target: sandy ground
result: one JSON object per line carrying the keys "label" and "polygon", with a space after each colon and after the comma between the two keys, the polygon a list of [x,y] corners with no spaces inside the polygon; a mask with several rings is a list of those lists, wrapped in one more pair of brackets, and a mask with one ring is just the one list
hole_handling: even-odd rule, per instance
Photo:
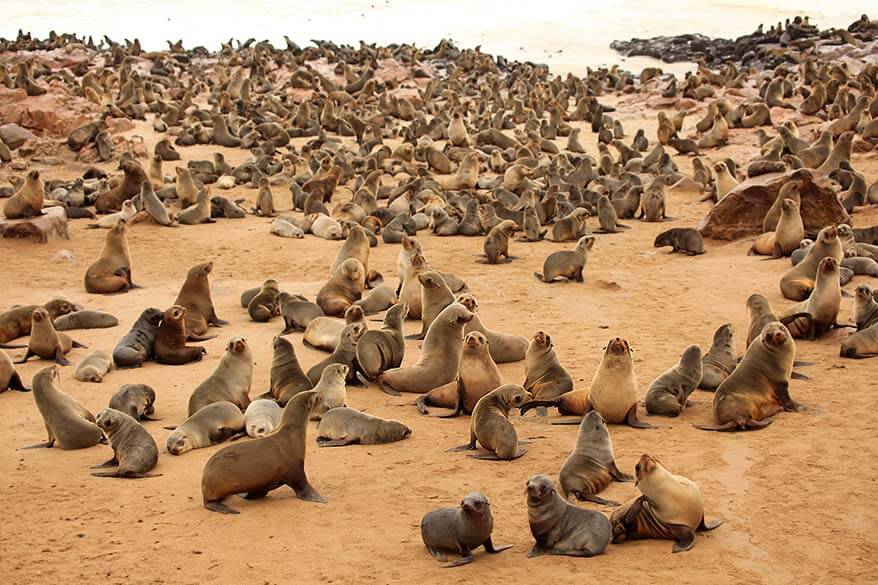
{"label": "sandy ground", "polygon": [[[123,383],[146,383],[158,390],[156,413],[165,420],[145,424],[163,451],[156,471],[161,477],[136,481],[92,478],[88,468],[110,456],[107,445],[78,451],[19,449],[46,439],[32,395],[13,392],[0,394],[0,467],[6,512],[0,547],[0,573],[12,584],[75,583],[464,583],[496,580],[510,583],[591,581],[598,583],[874,583],[876,514],[872,507],[876,490],[875,385],[876,361],[841,360],[837,351],[846,332],[833,332],[816,342],[798,342],[799,358],[818,363],[807,370],[813,381],[792,381],[791,396],[812,408],[801,414],[781,413],[770,427],[758,432],[727,434],[698,431],[691,424],[709,420],[712,394],[696,390],[694,404],[678,419],[648,419],[664,428],[649,431],[611,425],[617,463],[630,474],[641,453],[656,455],[670,470],[695,480],[703,489],[707,517],[726,521],[720,529],[698,536],[694,550],[672,555],[670,541],[641,541],[610,546],[605,555],[590,559],[558,557],[523,558],[533,541],[528,528],[524,490],[526,480],[537,472],[556,476],[575,439],[576,426],[552,426],[532,415],[512,418],[521,438],[533,440],[525,457],[512,462],[482,462],[445,450],[468,440],[469,418],[442,420],[419,416],[408,397],[392,398],[375,389],[349,389],[348,404],[380,416],[402,420],[414,430],[409,440],[389,445],[318,449],[311,423],[305,468],[312,483],[329,501],[324,505],[303,502],[283,488],[254,503],[236,499],[239,517],[210,513],[201,506],[200,482],[202,466],[221,445],[175,457],[165,453],[166,425],[184,421],[189,394],[216,366],[229,336],[243,335],[255,350],[254,396],[267,389],[272,338],[282,327],[281,321],[254,324],[237,302],[241,291],[273,276],[288,291],[315,296],[341,243],[316,239],[288,240],[269,235],[269,220],[252,217],[172,230],[145,224],[133,225],[129,237],[136,281],[144,287],[119,297],[87,295],[81,282],[86,268],[99,255],[106,231],[84,229],[85,221],[72,222],[70,240],[38,245],[23,241],[0,241],[3,270],[3,305],[43,302],[58,294],[119,316],[121,324],[113,329],[73,331],[73,337],[94,349],[111,350],[144,307],[171,305],[190,265],[214,259],[213,296],[219,315],[232,323],[204,344],[209,353],[201,363],[178,367],[149,363],[141,369],[111,372],[100,385],[76,382],[72,367],[62,368],[61,387],[96,413]],[[695,192],[668,192],[672,223],[655,224],[628,221],[634,228],[622,234],[600,235],[587,267],[585,284],[542,284],[532,277],[548,253],[573,244],[512,243],[513,263],[493,267],[476,262],[483,238],[438,238],[420,234],[429,263],[464,278],[479,301],[481,319],[489,328],[529,336],[541,329],[553,335],[558,355],[580,388],[589,384],[608,338],[621,335],[633,346],[641,392],[693,342],[707,350],[714,330],[726,321],[735,325],[737,352],[743,352],[747,320],[744,300],[755,291],[766,295],[777,310],[787,306],[776,285],[789,263],[746,256],[749,242],[707,242],[708,254],[692,258],[653,249],[653,236],[670,226],[694,226],[709,208]],[[515,547],[495,557],[480,551],[469,567],[444,571],[424,549],[418,529],[422,514],[437,507],[456,506],[464,494],[482,490],[491,501],[495,520],[494,541]],[[371,264],[395,284],[398,246],[382,244],[372,250]],[[736,131],[731,145],[712,158],[733,154],[741,160],[755,151],[755,136]],[[631,135],[641,125],[654,137],[653,112],[621,115]],[[623,502],[639,494],[633,484],[612,484],[602,496]],[[878,176],[875,154],[856,156],[855,165],[872,183]],[[295,333],[295,350],[306,369],[325,355],[304,347]],[[506,382],[523,382],[524,361],[500,366]],[[82,171],[81,164],[45,169],[48,178],[74,176]],[[856,214],[857,226],[878,224],[878,208]],[[185,158],[207,158],[216,147],[181,148]],[[20,368],[26,380],[48,363],[37,359]],[[276,187],[276,207],[289,207],[288,190]],[[840,320],[851,320],[852,298],[843,299]],[[408,341],[406,364],[418,359],[417,342]],[[225,150],[230,163],[241,162],[246,152]],[[73,262],[53,258],[63,248],[73,252]],[[235,192],[253,201],[255,190],[237,188]],[[75,364],[88,350],[77,349],[69,356]],[[139,127],[149,147],[158,139]],[[405,330],[417,333],[421,323],[410,320]],[[871,278],[857,277],[847,290]]]}

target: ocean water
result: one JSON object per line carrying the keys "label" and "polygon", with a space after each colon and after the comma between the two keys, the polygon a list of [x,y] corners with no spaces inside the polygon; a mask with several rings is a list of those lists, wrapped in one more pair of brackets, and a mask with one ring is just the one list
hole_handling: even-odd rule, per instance
{"label": "ocean water", "polygon": [[752,32],[760,22],[768,25],[805,13],[820,27],[845,26],[872,8],[871,18],[878,18],[875,0],[800,0],[796,2],[777,0],[432,0],[308,0],[143,0],[136,2],[120,0],[0,0],[0,37],[14,37],[19,28],[44,37],[50,29],[100,37],[105,33],[115,40],[139,38],[145,50],[165,48],[165,39],[182,39],[186,47],[201,45],[214,50],[230,38],[268,40],[281,47],[285,33],[302,46],[312,38],[356,45],[359,40],[381,44],[408,42],[431,48],[443,38],[451,38],[462,47],[482,46],[484,51],[514,59],[548,63],[556,73],[584,73],[585,67],[621,63],[636,71],[651,59],[624,60],[608,46],[611,40],[697,32],[713,36],[734,37]]}

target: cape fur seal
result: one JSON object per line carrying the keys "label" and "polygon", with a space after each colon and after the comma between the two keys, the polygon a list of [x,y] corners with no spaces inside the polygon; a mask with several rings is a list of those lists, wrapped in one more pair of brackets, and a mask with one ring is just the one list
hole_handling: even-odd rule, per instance
{"label": "cape fur seal", "polygon": [[389,443],[403,440],[411,435],[411,429],[402,423],[394,420],[387,420],[347,407],[337,407],[329,410],[322,416],[317,428],[317,444],[322,447],[342,446],[356,444],[378,444]]}
{"label": "cape fur seal", "polygon": [[16,219],[29,218],[41,215],[43,204],[45,197],[45,189],[38,170],[34,169],[29,172],[24,182],[21,186],[4,204],[3,209],[3,213],[6,218],[11,220]]}
{"label": "cape fur seal", "polygon": [[691,345],[685,349],[678,363],[655,379],[650,385],[646,393],[644,402],[647,413],[654,415],[660,415],[674,417],[679,415],[684,409],[690,395],[700,384],[703,372],[702,355],[700,347],[696,345]]}
{"label": "cape fur seal", "polygon": [[524,455],[527,451],[519,447],[516,431],[508,419],[511,409],[520,407],[532,397],[522,386],[515,384],[508,384],[494,389],[479,400],[473,410],[471,420],[471,434],[469,443],[449,449],[451,452],[477,449],[477,442],[489,452],[470,455],[471,458],[490,460],[514,460]]}
{"label": "cape fur seal", "polygon": [[366,325],[364,312],[362,308],[356,305],[349,305],[344,313],[344,322],[335,317],[320,316],[311,320],[305,328],[302,341],[305,346],[331,353],[335,351],[339,343],[342,333],[347,326],[356,323]]}
{"label": "cape fur seal", "polygon": [[107,328],[116,326],[119,322],[118,318],[109,313],[95,310],[84,309],[76,311],[54,318],[53,325],[57,331],[64,331],[78,329]]}
{"label": "cape fur seal", "polygon": [[155,391],[150,386],[143,384],[125,384],[112,396],[109,402],[108,407],[125,413],[137,420],[143,421],[148,420],[159,420],[152,417],[154,413],[154,405],[156,397]]}
{"label": "cape fur seal", "polygon": [[256,322],[267,322],[273,317],[279,315],[280,309],[277,299],[280,293],[278,282],[273,279],[268,279],[263,284],[259,290],[248,302],[247,307],[248,313],[251,319]]}
{"label": "cape fur seal", "polygon": [[84,279],[84,287],[87,292],[95,294],[109,294],[123,292],[135,287],[132,277],[131,266],[131,259],[126,235],[127,231],[127,224],[126,220],[121,220],[108,231],[101,255],[87,270]]}
{"label": "cape fur seal", "polygon": [[631,482],[634,478],[620,471],[615,462],[611,437],[602,416],[597,411],[591,411],[584,416],[580,424],[574,449],[568,457],[560,470],[559,479],[562,496],[568,500],[572,496],[581,501],[590,501],[605,505],[619,505],[598,496],[612,481]]}
{"label": "cape fur seal", "polygon": [[140,315],[133,325],[131,329],[120,341],[113,350],[113,359],[116,366],[122,368],[139,367],[154,354],[154,349],[158,328],[163,316],[162,312],[156,308],[147,308]]}
{"label": "cape fur seal", "polygon": [[18,372],[17,371],[13,362],[6,352],[0,349],[0,393],[10,389],[25,392],[31,391],[24,385]]}
{"label": "cape fur seal", "polygon": [[279,423],[282,412],[282,408],[276,401],[267,399],[257,399],[250,403],[244,412],[245,428],[247,435],[254,438],[264,436],[273,431]]}
{"label": "cape fur seal", "polygon": [[815,279],[814,288],[807,300],[802,301],[787,308],[781,316],[782,322],[787,327],[794,338],[816,339],[836,326],[841,300],[841,291],[839,277],[839,265],[835,258],[825,257],[820,261]]}
{"label": "cape fur seal", "polygon": [[572,379],[567,371],[560,363],[555,353],[551,336],[542,331],[538,331],[533,337],[528,347],[525,359],[526,363],[526,376],[523,387],[532,395],[535,400],[553,400],[574,389]]}
{"label": "cape fur seal", "polygon": [[356,358],[358,366],[366,380],[373,382],[385,371],[400,367],[405,353],[405,340],[402,327],[408,312],[408,307],[403,303],[396,303],[385,314],[381,329],[366,331],[359,340],[356,347]]}
{"label": "cape fur seal", "polygon": [[101,350],[97,350],[90,353],[78,363],[73,376],[79,381],[99,383],[102,382],[103,378],[113,367],[113,362],[111,356]]}
{"label": "cape fur seal", "polygon": [[582,274],[589,254],[595,243],[595,238],[591,236],[583,236],[578,241],[576,247],[572,250],[563,250],[554,252],[548,256],[544,262],[542,273],[534,272],[535,277],[539,280],[548,283],[554,282],[559,277],[578,282],[584,282]]}
{"label": "cape fur seal", "polygon": [[672,253],[680,252],[689,255],[699,255],[705,253],[703,239],[701,235],[696,229],[690,228],[672,228],[657,235],[654,241],[654,247],[658,248],[668,246],[672,246]]}
{"label": "cape fur seal", "polygon": [[186,346],[187,336],[185,325],[185,318],[187,311],[184,307],[174,305],[167,309],[163,314],[161,322],[157,328],[154,346],[155,359],[160,363],[172,365],[180,365],[195,361],[200,361],[206,352],[202,346]]}
{"label": "cape fur seal", "polygon": [[57,385],[60,379],[58,367],[53,365],[38,371],[32,382],[34,400],[43,419],[48,436],[48,441],[27,448],[52,447],[56,445],[60,448],[67,450],[87,448],[105,441],[102,431],[95,423],[95,417],[72,397],[62,391]]}
{"label": "cape fur seal", "polygon": [[530,558],[546,554],[586,557],[596,556],[603,553],[610,542],[612,534],[610,523],[603,514],[571,505],[556,492],[554,482],[546,475],[535,475],[528,480],[526,490],[529,526],[536,543],[526,556]]}
{"label": "cape fur seal", "polygon": [[[421,537],[428,551],[439,561],[445,563],[442,567],[447,568],[465,565],[473,561],[472,550],[482,545],[489,554],[496,554],[512,547],[512,545],[494,546],[491,537],[493,529],[493,519],[487,498],[481,493],[471,493],[464,497],[459,508],[443,508],[431,511],[424,516],[421,522]],[[447,563],[447,552],[458,554],[459,558],[453,562]]]}
{"label": "cape fur seal", "polygon": [[225,352],[215,370],[194,390],[189,399],[188,408],[188,413],[190,417],[206,405],[216,402],[227,401],[237,405],[243,412],[250,403],[249,392],[252,384],[253,370],[253,356],[249,345],[243,337],[232,337],[227,343]]}
{"label": "cape fur seal", "polygon": [[347,308],[356,301],[360,299],[365,286],[365,271],[363,266],[356,258],[348,258],[342,262],[327,283],[323,285],[317,295],[316,302],[327,316],[342,316]]}
{"label": "cape fur seal", "polygon": [[191,450],[205,447],[222,442],[229,438],[243,433],[245,429],[245,420],[241,409],[236,405],[229,402],[223,401],[209,404],[190,416],[167,437],[166,446],[168,452],[174,455],[180,455]]}
{"label": "cape fur seal", "polygon": [[734,341],[732,325],[727,323],[722,325],[715,331],[709,351],[702,357],[702,378],[698,387],[705,390],[714,391],[734,370],[737,364],[734,348]]}
{"label": "cape fur seal", "polygon": [[801,301],[806,299],[813,289],[819,264],[822,259],[828,256],[833,258],[840,263],[844,256],[842,246],[838,236],[838,230],[836,226],[828,226],[819,231],[817,239],[808,252],[804,260],[795,266],[780,279],[780,290],[785,298],[796,301]]}
{"label": "cape fur seal", "polygon": [[234,514],[239,512],[225,504],[223,500],[230,495],[244,493],[246,499],[259,499],[264,497],[272,490],[284,485],[291,487],[299,499],[321,503],[327,501],[310,484],[305,473],[304,465],[307,424],[311,411],[318,399],[319,394],[314,391],[305,391],[294,396],[285,406],[280,425],[272,434],[243,443],[230,445],[220,450],[210,458],[204,467],[201,484],[204,507],[211,511]]}
{"label": "cape fur seal", "polygon": [[33,310],[31,317],[32,321],[29,341],[25,355],[15,363],[25,363],[32,356],[55,361],[61,365],[69,365],[69,361],[65,356],[72,348],[77,347],[81,348],[85,346],[73,340],[65,334],[57,332],[54,327],[48,311],[40,306]]}
{"label": "cape fur seal", "polygon": [[99,412],[96,421],[97,426],[101,428],[108,438],[114,453],[113,457],[105,463],[91,467],[92,469],[114,467],[118,469],[108,472],[92,472],[93,477],[139,478],[156,477],[149,473],[156,465],[158,461],[158,449],[154,440],[138,421],[127,414],[110,408],[106,408]]}
{"label": "cape fur seal", "polygon": [[295,352],[293,344],[285,338],[276,335],[273,341],[273,355],[270,368],[270,389],[269,393],[282,407],[295,395],[303,391],[310,390],[313,386],[300,365]]}
{"label": "cape fur seal", "polygon": [[188,272],[179,294],[173,304],[187,308],[185,321],[187,333],[191,336],[202,336],[207,332],[209,325],[220,326],[227,325],[228,321],[220,319],[216,314],[211,296],[209,276],[213,268],[213,262],[209,261],[192,267]]}
{"label": "cape fur seal", "polygon": [[[25,305],[23,306],[16,306],[0,314],[0,347],[11,347],[4,345],[19,337],[30,335],[31,331],[33,310],[41,305]],[[63,298],[56,298],[42,305],[53,320],[77,310],[77,305]]]}
{"label": "cape fur seal", "polygon": [[492,359],[497,363],[506,363],[519,361],[525,359],[527,350],[529,346],[529,341],[521,335],[507,334],[490,330],[483,325],[478,314],[478,304],[474,296],[468,293],[464,293],[457,296],[455,301],[465,306],[473,315],[473,319],[465,326],[464,333],[477,331],[483,334],[487,339]]}

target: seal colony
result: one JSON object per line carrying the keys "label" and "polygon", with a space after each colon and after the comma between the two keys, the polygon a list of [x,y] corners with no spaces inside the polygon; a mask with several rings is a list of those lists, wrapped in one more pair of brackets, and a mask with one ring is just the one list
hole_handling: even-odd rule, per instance
{"label": "seal colony", "polygon": [[[673,540],[675,553],[697,547],[718,556],[733,545],[713,517],[740,524],[743,495],[720,483],[726,449],[740,449],[740,436],[694,431],[765,429],[747,439],[779,450],[817,416],[829,367],[842,362],[845,376],[863,376],[876,349],[871,275],[874,172],[864,152],[873,149],[878,67],[832,64],[842,46],[848,59],[862,59],[877,30],[870,21],[851,33],[824,31],[805,44],[810,25],[792,22],[777,52],[795,57],[769,68],[757,58],[699,70],[682,81],[648,69],[637,75],[613,68],[557,78],[545,66],[510,61],[443,42],[430,52],[405,45],[347,47],[325,42],[277,49],[266,42],[229,43],[217,54],[172,43],[167,51],[144,53],[137,42],[95,42],[66,35],[0,41],[10,55],[30,54],[6,86],[30,96],[43,89],[87,102],[94,117],[64,136],[65,167],[46,165],[25,147],[10,148],[13,216],[64,206],[79,263],[52,271],[66,297],[83,305],[49,308],[46,298],[16,283],[39,276],[20,263],[10,270],[10,307],[0,317],[5,352],[33,363],[0,362],[6,387],[33,393],[1,392],[23,447],[41,437],[42,426],[16,419],[20,412],[42,417],[50,446],[78,450],[109,441],[118,470],[94,473],[151,480],[101,483],[130,495],[172,481],[187,520],[197,521],[198,472],[206,510],[242,514],[271,525],[289,509],[304,526],[342,506],[353,525],[364,505],[374,506],[382,527],[415,553],[414,521],[423,513],[422,539],[430,555],[459,557],[451,566],[499,562],[550,567],[561,559],[523,560],[524,554],[590,557],[615,549],[609,559],[647,555],[660,568],[664,545],[621,545],[641,538]],[[702,214],[717,215],[736,202],[750,179],[771,173],[781,177],[752,222],[765,237],[721,249],[693,227]],[[394,492],[410,513],[402,523],[383,508],[371,484],[390,489],[389,477],[418,487]],[[657,92],[674,103],[656,127],[631,114],[631,103],[648,103]],[[710,263],[731,253],[749,277],[744,289],[731,272],[704,280]],[[753,293],[767,297],[745,352],[744,304]],[[821,362],[810,383],[796,381],[799,349]],[[654,261],[655,279],[617,262],[634,251]],[[487,559],[472,550],[501,551],[490,539],[494,520],[514,552]],[[793,270],[781,258],[793,252],[790,234],[813,240]],[[429,405],[472,416],[448,420],[420,416]],[[121,121],[145,132],[146,143],[129,140],[112,128]],[[84,59],[74,67],[45,61],[62,48]],[[477,462],[443,452],[468,437]],[[270,235],[278,218],[302,237],[279,240]],[[570,422],[544,410],[551,405],[574,418],[579,430],[545,423]],[[77,475],[61,452],[37,454]],[[164,433],[150,418],[155,411],[179,425]],[[699,298],[697,317],[680,317],[691,295]],[[436,511],[423,496],[462,505]],[[90,368],[80,384],[66,362]],[[86,231],[93,204],[102,230]],[[767,262],[745,256],[752,247],[775,258]],[[233,519],[211,531],[222,538],[236,525]],[[368,502],[351,492],[350,483],[366,487]],[[420,475],[444,478],[424,491]],[[665,244],[686,255],[654,254]],[[832,195],[818,199],[810,180]],[[431,567],[427,553],[409,561]],[[717,288],[735,309],[717,303]]]}

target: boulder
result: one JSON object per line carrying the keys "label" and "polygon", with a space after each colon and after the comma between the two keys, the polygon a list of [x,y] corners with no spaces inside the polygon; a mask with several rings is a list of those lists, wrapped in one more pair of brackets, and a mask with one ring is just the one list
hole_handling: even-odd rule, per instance
{"label": "boulder", "polygon": [[742,182],[710,210],[697,227],[703,237],[724,240],[731,240],[761,234],[764,217],[775,200],[782,186],[792,180],[800,181],[801,204],[800,209],[806,233],[815,233],[828,224],[852,223],[850,217],[841,204],[826,179],[815,177],[810,170],[802,169],[783,173],[771,173],[755,177]]}
{"label": "boulder", "polygon": [[69,239],[66,211],[63,207],[55,206],[44,209],[44,214],[33,218],[12,220],[6,219],[0,219],[0,235],[5,238],[29,238],[38,243],[46,243],[51,239]]}
{"label": "boulder", "polygon": [[25,141],[34,139],[37,137],[33,133],[18,125],[13,123],[0,126],[0,139],[12,150],[18,149]]}

